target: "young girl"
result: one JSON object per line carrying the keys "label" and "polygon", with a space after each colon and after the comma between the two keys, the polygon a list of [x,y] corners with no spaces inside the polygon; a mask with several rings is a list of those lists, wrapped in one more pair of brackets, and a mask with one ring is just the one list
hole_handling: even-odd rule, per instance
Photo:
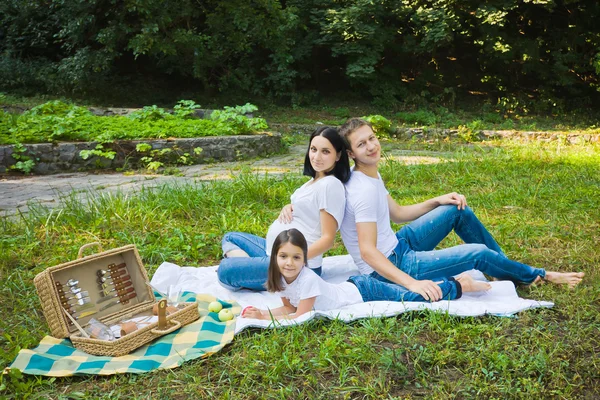
{"label": "young girl", "polygon": [[225,257],[218,268],[218,278],[221,285],[231,290],[248,289],[258,291],[265,290],[270,252],[273,242],[281,231],[295,227],[304,234],[308,243],[308,267],[320,275],[322,254],[333,246],[334,240],[343,218],[345,206],[345,191],[343,183],[347,181],[350,174],[348,156],[342,140],[336,129],[328,127],[320,127],[311,135],[304,163],[304,174],[313,177],[291,195],[291,204],[284,206],[278,219],[272,223],[265,238],[242,232],[230,232],[223,236],[222,246]]}
{"label": "young girl", "polygon": [[[380,281],[367,275],[351,276],[348,281],[337,284],[328,283],[318,276],[306,266],[307,254],[307,243],[301,232],[296,229],[290,229],[280,233],[274,241],[268,272],[267,288],[269,292],[279,293],[284,306],[264,311],[254,307],[247,307],[242,314],[242,317],[268,320],[274,319],[294,319],[314,309],[324,311],[369,301],[427,301],[423,296],[409,291],[401,286]],[[476,281],[468,275],[461,275],[456,279],[452,278],[436,282],[443,294],[442,298],[450,300],[460,298],[463,292],[484,291],[491,287],[488,283]]]}

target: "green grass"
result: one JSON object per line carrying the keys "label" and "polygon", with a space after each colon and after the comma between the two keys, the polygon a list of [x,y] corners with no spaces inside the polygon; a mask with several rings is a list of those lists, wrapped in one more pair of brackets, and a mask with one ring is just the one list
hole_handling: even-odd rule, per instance
{"label": "green grass", "polygon": [[[512,258],[555,271],[581,270],[587,273],[584,283],[574,290],[547,285],[519,292],[524,297],[555,302],[555,308],[526,311],[513,318],[461,318],[430,312],[412,312],[395,317],[366,319],[347,324],[336,321],[316,321],[286,329],[244,331],[225,349],[207,359],[188,362],[179,369],[146,374],[104,377],[42,378],[8,375],[0,376],[0,395],[9,398],[119,398],[308,398],[598,398],[600,394],[600,284],[598,244],[600,240],[600,148],[596,145],[566,146],[560,142],[526,144],[509,142],[475,145],[448,143],[422,144],[387,141],[385,149],[408,148],[438,152],[444,163],[407,166],[391,159],[381,170],[392,195],[405,205],[453,190],[466,194],[470,205]],[[62,211],[35,207],[26,215],[0,221],[0,305],[4,315],[0,323],[0,367],[8,366],[20,348],[31,348],[48,332],[31,280],[44,269],[75,258],[80,245],[100,239],[105,249],[135,243],[151,275],[163,260],[185,265],[214,265],[219,259],[221,234],[233,229],[263,234],[291,193],[305,178],[295,173],[279,178],[242,173],[237,179],[194,186],[166,186],[133,194],[105,194],[82,201],[67,196]],[[339,243],[329,254],[344,253]],[[452,236],[443,245],[459,243]]]}

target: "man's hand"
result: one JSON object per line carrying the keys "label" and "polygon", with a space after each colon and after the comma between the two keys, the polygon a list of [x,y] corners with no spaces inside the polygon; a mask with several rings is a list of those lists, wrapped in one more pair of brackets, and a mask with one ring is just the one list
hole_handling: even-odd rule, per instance
{"label": "man's hand", "polygon": [[434,282],[430,280],[414,280],[416,281],[407,288],[411,291],[419,294],[429,301],[439,301],[442,297],[442,292],[440,287]]}
{"label": "man's hand", "polygon": [[434,198],[440,205],[445,205],[452,204],[457,206],[459,210],[463,210],[467,205],[466,196],[453,192],[451,193],[447,194]]}
{"label": "man's hand", "polygon": [[293,216],[293,208],[292,204],[287,204],[287,205],[283,207],[279,215],[278,220],[279,222],[287,224],[292,222]]}

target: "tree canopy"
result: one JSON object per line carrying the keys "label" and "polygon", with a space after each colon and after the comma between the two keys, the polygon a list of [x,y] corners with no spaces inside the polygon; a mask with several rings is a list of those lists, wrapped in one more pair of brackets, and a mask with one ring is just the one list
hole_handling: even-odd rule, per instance
{"label": "tree canopy", "polygon": [[598,96],[600,65],[600,25],[594,23],[600,15],[599,2],[567,0],[494,0],[486,2],[467,0],[231,0],[5,0],[0,5],[0,87],[8,89],[28,87],[51,93],[85,93],[105,85],[117,76],[137,75],[151,79],[168,76],[175,81],[189,83],[204,91],[236,92],[296,100],[329,91],[359,90],[371,97],[404,100],[417,96],[433,100],[449,101],[466,93],[486,93],[507,102],[516,101],[512,94],[517,93],[535,100],[539,107],[550,106],[559,99],[589,104]]}

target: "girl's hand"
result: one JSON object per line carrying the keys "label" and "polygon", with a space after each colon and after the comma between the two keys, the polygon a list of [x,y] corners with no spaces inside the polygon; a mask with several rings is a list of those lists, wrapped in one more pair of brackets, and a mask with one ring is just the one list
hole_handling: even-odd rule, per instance
{"label": "girl's hand", "polygon": [[439,205],[443,205],[452,204],[457,206],[459,210],[464,210],[467,205],[466,197],[464,195],[454,192],[451,193],[447,194],[437,197],[436,199]]}
{"label": "girl's hand", "polygon": [[263,315],[261,310],[255,307],[251,306],[245,308],[242,312],[242,316],[243,318],[262,319]]}
{"label": "girl's hand", "polygon": [[287,205],[283,207],[279,215],[278,220],[279,222],[287,224],[292,222],[293,216],[293,208],[292,204],[287,204]]}

